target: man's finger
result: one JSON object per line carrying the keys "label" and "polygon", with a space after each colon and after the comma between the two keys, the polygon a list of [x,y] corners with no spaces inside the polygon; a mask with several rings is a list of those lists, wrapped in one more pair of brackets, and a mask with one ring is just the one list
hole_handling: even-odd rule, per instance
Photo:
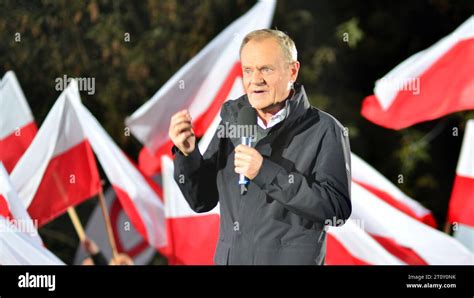
{"label": "man's finger", "polygon": [[235,153],[234,160],[237,160],[249,162],[252,160],[252,156],[248,154],[241,152],[240,152],[236,154]]}
{"label": "man's finger", "polygon": [[234,166],[237,167],[244,167],[248,165],[248,162],[243,160],[235,160],[234,162]]}
{"label": "man's finger", "polygon": [[171,119],[172,120],[178,117],[183,116],[187,116],[185,115],[189,112],[185,109],[182,110],[174,114]]}
{"label": "man's finger", "polygon": [[188,138],[193,135],[193,132],[192,132],[188,130],[189,131],[182,132],[182,133],[178,135],[177,139],[177,143],[182,143]]}
{"label": "man's finger", "polygon": [[183,115],[175,118],[171,121],[171,125],[175,125],[180,123],[183,122],[191,122],[191,121],[187,116]]}
{"label": "man's finger", "polygon": [[253,148],[242,144],[239,144],[235,149],[236,152],[247,152]]}
{"label": "man's finger", "polygon": [[176,135],[177,135],[182,132],[188,130],[190,130],[192,127],[191,123],[187,122],[183,122],[179,124],[174,126],[174,131]]}

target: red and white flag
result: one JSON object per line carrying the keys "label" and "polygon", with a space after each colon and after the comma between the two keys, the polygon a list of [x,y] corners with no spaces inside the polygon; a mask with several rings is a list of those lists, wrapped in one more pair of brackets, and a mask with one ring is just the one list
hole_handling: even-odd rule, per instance
{"label": "red and white flag", "polygon": [[84,132],[92,147],[107,177],[119,199],[124,209],[138,233],[147,240],[150,245],[156,249],[166,246],[166,236],[164,224],[165,220],[163,204],[151,180],[147,180],[116,144],[90,112],[86,108],[81,102],[76,81],[72,80],[71,87],[75,95],[68,98],[71,108],[78,117],[80,123],[80,127]]}
{"label": "red and white flag", "polygon": [[140,168],[148,175],[152,175],[160,171],[161,165],[161,158],[163,154],[170,155],[172,144],[168,137],[169,122],[173,114],[185,108],[189,109],[193,119],[194,130],[198,138],[203,135],[218,115],[223,102],[229,98],[232,90],[238,89],[242,91],[238,96],[243,94],[242,76],[239,58],[239,50],[241,41],[246,34],[257,29],[268,28],[271,23],[276,2],[272,0],[261,0],[245,14],[231,24],[215,38],[166,82],[151,99],[126,120],[127,125],[138,140],[145,145],[140,154],[139,161]]}
{"label": "red and white flag", "polygon": [[355,154],[352,152],[351,157],[352,181],[363,187],[393,207],[410,216],[433,227],[437,226],[432,212],[410,197],[405,194],[391,182],[375,169]]}
{"label": "red and white flag", "polygon": [[26,150],[35,136],[37,129],[34,119],[23,92],[13,71],[8,71],[4,76],[0,82],[0,159],[4,164],[6,169],[10,173],[22,155]]}
{"label": "red and white flag", "polygon": [[10,182],[8,174],[0,161],[0,265],[58,265],[65,264],[44,247],[35,225],[29,216],[26,210],[19,199],[17,194]]}
{"label": "red and white flag", "polygon": [[68,99],[78,97],[77,85],[71,83],[61,94],[47,116],[30,146],[18,162],[11,175],[12,182],[20,197],[32,218],[37,220],[40,226],[46,223],[65,212],[68,207],[74,206],[97,194],[101,188],[100,180],[94,156],[84,130],[79,121],[79,116]]}
{"label": "red and white flag", "polygon": [[474,254],[469,251],[465,247],[452,237],[427,225],[426,225],[396,209],[356,183],[352,183],[351,199],[352,203],[352,214],[350,218],[362,224],[363,229],[367,233],[390,253],[403,262],[410,265],[470,265],[474,264]]}
{"label": "red and white flag", "polygon": [[455,222],[469,226],[474,228],[474,120],[469,120],[466,125],[461,151],[456,171],[456,175],[449,205],[448,220],[451,224]]}
{"label": "red and white flag", "polygon": [[436,119],[453,112],[474,109],[474,78],[473,74],[474,64],[474,15],[453,32],[430,47],[413,55],[392,70],[382,78],[376,82],[374,93],[363,101],[361,114],[367,119],[381,126],[397,130],[405,128],[420,122]]}

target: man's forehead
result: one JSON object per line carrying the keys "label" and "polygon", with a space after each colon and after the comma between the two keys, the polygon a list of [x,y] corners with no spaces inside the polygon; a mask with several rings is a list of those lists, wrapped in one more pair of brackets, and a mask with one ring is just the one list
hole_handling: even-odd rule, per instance
{"label": "man's forehead", "polygon": [[279,59],[284,56],[281,47],[277,41],[273,38],[266,38],[264,39],[260,39],[250,40],[243,48],[241,54],[241,60],[254,60],[256,59],[261,61],[265,64],[268,63],[263,61],[271,62],[271,60],[276,58]]}

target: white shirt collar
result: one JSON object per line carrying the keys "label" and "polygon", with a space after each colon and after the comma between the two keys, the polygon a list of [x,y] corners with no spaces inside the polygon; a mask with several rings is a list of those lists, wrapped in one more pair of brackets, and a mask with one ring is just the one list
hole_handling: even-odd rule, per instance
{"label": "white shirt collar", "polygon": [[289,112],[289,99],[286,99],[284,108],[283,108],[274,115],[272,117],[268,122],[266,126],[265,125],[262,119],[258,116],[257,117],[257,123],[261,128],[266,129],[270,128],[274,126],[282,121],[288,116]]}

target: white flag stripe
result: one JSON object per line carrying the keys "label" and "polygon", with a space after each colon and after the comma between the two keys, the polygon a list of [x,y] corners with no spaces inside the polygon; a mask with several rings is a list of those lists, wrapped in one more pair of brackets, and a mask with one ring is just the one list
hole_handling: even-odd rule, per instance
{"label": "white flag stripe", "polygon": [[45,248],[36,228],[26,210],[20,201],[16,192],[11,184],[8,174],[2,163],[0,161],[0,194],[7,202],[9,206],[10,212],[13,217],[11,222],[7,219],[0,216],[0,264],[5,265],[58,265],[65,264]]}
{"label": "white flag stripe", "polygon": [[[212,139],[217,129],[221,119],[219,114],[217,114],[210,126],[209,126],[199,142],[198,146],[201,153],[204,154]],[[232,100],[236,99],[241,96],[244,92],[242,80],[240,78],[234,81],[234,83],[228,97],[228,100]]]}
{"label": "white flag stripe", "polygon": [[182,193],[173,177],[174,168],[173,166],[173,162],[168,156],[162,156],[162,167],[163,191],[165,210],[166,218],[193,217],[204,216],[210,214],[219,214],[219,204],[214,208],[207,212],[201,213],[197,213],[190,208]]}
{"label": "white flag stripe", "polygon": [[474,119],[472,119],[467,121],[466,128],[464,134],[462,146],[460,155],[456,171],[457,175],[470,178],[474,178]]}
{"label": "white flag stripe", "polygon": [[17,229],[14,225],[4,218],[0,216],[0,228],[2,231],[0,234],[0,265],[64,265],[64,263],[49,251],[39,244],[31,240],[31,238],[26,234],[17,231]]}
{"label": "white flag stripe", "polygon": [[421,217],[431,213],[428,209],[423,206],[418,202],[409,197],[405,194],[391,182],[379,172],[372,167],[366,162],[356,155],[357,154],[352,153],[351,156],[352,179],[358,182],[362,182],[369,185],[374,187],[387,193],[393,198],[399,201],[412,210],[416,214]]}
{"label": "white flag stripe", "polygon": [[0,140],[13,133],[18,129],[34,121],[34,119],[24,94],[15,75],[12,71],[8,71],[4,76],[0,82],[0,111],[1,115],[0,120]]}

